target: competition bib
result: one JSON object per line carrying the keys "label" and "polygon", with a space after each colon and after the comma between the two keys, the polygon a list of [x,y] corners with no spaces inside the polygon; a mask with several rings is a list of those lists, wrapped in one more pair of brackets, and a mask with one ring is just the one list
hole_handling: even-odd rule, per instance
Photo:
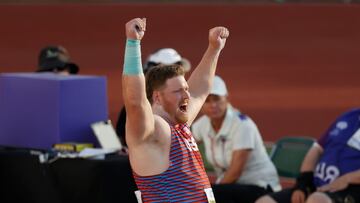
{"label": "competition bib", "polygon": [[216,203],[215,198],[213,193],[212,188],[208,188],[204,189],[204,190],[206,194],[207,198],[207,199],[209,203]]}

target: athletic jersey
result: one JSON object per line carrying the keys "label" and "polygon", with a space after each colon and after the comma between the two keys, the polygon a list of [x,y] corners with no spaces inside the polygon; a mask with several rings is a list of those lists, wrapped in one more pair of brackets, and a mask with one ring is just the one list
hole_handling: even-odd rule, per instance
{"label": "athletic jersey", "polygon": [[140,190],[143,202],[177,202],[195,202],[199,203],[204,202],[208,202],[204,189],[209,190],[211,187],[207,176],[205,170],[199,150],[195,141],[189,129],[188,125],[184,124],[179,124],[177,125],[171,126],[171,144],[169,161],[169,168],[164,172],[160,174],[151,176],[140,176],[133,172],[134,177],[139,190]]}
{"label": "athletic jersey", "polygon": [[327,184],[333,181],[337,178],[347,173],[360,169],[360,109],[354,109],[339,117],[330,127],[324,135],[319,139],[319,144],[323,147],[324,151],[322,156],[317,164],[314,176],[314,182],[317,187]]}

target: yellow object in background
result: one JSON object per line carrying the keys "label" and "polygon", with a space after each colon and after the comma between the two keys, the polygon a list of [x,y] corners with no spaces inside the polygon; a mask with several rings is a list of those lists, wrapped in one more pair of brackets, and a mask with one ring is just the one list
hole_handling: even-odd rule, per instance
{"label": "yellow object in background", "polygon": [[58,143],[53,145],[53,149],[60,151],[75,152],[79,152],[81,151],[85,148],[92,148],[94,147],[93,144],[89,143],[73,143],[69,142],[71,143]]}

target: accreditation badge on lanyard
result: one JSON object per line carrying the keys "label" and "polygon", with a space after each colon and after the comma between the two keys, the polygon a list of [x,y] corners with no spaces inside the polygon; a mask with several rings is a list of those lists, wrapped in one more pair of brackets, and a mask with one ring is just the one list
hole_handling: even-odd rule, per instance
{"label": "accreditation badge on lanyard", "polygon": [[212,188],[208,188],[204,189],[204,190],[207,197],[208,203],[216,203],[215,198],[213,193]]}
{"label": "accreditation badge on lanyard", "polygon": [[134,191],[134,192],[137,199],[137,202],[139,203],[143,203],[142,200],[141,191],[139,190],[138,190]]}

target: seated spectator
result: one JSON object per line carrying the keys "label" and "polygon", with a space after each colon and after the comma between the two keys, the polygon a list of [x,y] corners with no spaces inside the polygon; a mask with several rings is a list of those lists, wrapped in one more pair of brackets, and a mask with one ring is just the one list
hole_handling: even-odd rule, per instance
{"label": "seated spectator", "polygon": [[217,203],[230,203],[235,202],[248,203],[252,203],[259,197],[273,191],[277,191],[281,189],[277,172],[267,153],[261,136],[257,127],[250,117],[240,112],[232,107],[227,98],[228,94],[226,86],[223,80],[219,77],[215,76],[210,94],[207,98],[202,108],[204,115],[195,122],[192,127],[193,135],[197,141],[204,143],[206,157],[208,161],[213,167],[217,176],[216,184],[212,186]]}
{"label": "seated spectator", "polygon": [[345,113],[338,118],[318,141],[309,151],[304,159],[301,168],[301,174],[298,178],[294,187],[275,193],[270,194],[259,199],[255,203],[272,203],[276,202],[283,203],[300,203],[304,202],[313,203],[353,203],[360,202],[360,109],[354,109]]}
{"label": "seated spectator", "polygon": [[[145,74],[150,68],[151,68],[158,65],[168,65],[177,64],[182,66],[185,70],[185,72],[189,72],[191,69],[191,65],[189,61],[185,58],[181,57],[175,49],[169,48],[163,48],[157,50],[153,53],[149,55],[144,65],[143,70]],[[116,132],[120,139],[123,146],[127,146],[125,139],[125,130],[126,116],[126,112],[124,107],[123,106],[120,112],[116,126]]]}
{"label": "seated spectator", "polygon": [[38,60],[38,68],[36,72],[52,72],[64,75],[75,74],[79,73],[79,66],[71,61],[70,56],[68,52],[64,47],[60,46],[48,46],[44,48],[40,51],[40,52]]}

